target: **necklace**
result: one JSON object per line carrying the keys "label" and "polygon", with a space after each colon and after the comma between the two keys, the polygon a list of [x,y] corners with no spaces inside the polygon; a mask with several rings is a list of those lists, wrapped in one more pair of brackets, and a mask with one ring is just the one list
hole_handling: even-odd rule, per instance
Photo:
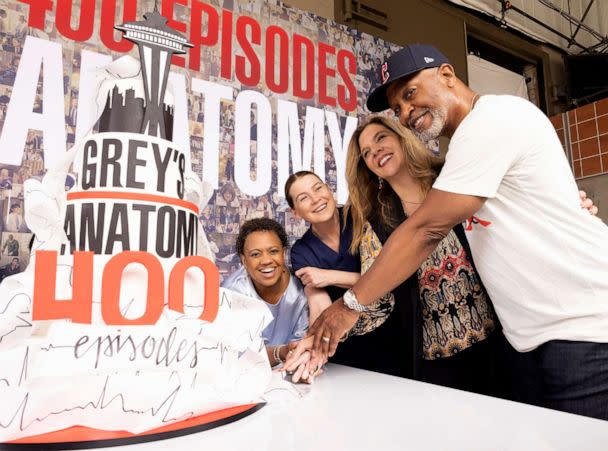
{"label": "necklace", "polygon": [[423,202],[414,202],[405,200],[401,200],[402,207],[404,212],[406,216],[407,217],[411,216],[419,207]]}
{"label": "necklace", "polygon": [[478,94],[475,94],[472,99],[471,102],[469,110],[469,112],[472,111],[472,110],[474,107],[476,99],[480,98]]}

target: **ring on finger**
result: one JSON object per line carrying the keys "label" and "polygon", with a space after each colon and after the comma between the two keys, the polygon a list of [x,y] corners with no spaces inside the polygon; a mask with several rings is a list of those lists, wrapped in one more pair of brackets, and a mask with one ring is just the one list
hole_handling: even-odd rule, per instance
{"label": "ring on finger", "polygon": [[324,336],[323,335],[322,339],[324,342],[329,343],[330,341],[330,337]]}

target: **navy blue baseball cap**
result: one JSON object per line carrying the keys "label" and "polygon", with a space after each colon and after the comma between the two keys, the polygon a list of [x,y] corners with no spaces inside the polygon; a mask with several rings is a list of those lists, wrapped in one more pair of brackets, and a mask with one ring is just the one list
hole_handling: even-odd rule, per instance
{"label": "navy blue baseball cap", "polygon": [[436,48],[432,46],[424,44],[410,44],[391,55],[378,69],[380,73],[380,79],[382,84],[372,89],[368,96],[366,104],[368,109],[373,112],[378,112],[383,111],[389,108],[387,93],[388,86],[394,81],[413,74],[427,68],[439,67],[443,64],[449,64],[449,60]]}

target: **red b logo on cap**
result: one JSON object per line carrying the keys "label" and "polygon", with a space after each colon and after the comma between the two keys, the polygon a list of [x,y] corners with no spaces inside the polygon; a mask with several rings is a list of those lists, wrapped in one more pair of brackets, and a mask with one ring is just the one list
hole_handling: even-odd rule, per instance
{"label": "red b logo on cap", "polygon": [[382,83],[384,83],[389,79],[390,75],[388,71],[388,64],[386,61],[381,67],[381,75]]}

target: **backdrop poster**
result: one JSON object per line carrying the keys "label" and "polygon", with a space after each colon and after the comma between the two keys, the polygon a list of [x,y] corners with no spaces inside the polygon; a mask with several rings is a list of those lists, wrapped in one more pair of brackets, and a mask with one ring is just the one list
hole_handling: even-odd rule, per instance
{"label": "backdrop poster", "polygon": [[[234,245],[240,224],[248,218],[267,216],[284,224],[292,241],[303,234],[307,225],[292,215],[283,196],[283,184],[291,172],[310,168],[329,183],[341,204],[348,198],[344,174],[347,145],[360,117],[365,114],[364,102],[370,87],[378,82],[375,67],[398,47],[374,37],[274,1],[248,0],[157,0],[158,11],[169,20],[167,25],[184,34],[193,45],[185,56],[174,56],[169,85],[174,98],[173,141],[190,156],[187,162],[197,174],[214,188],[214,194],[200,216],[222,274],[232,271],[238,263]],[[30,233],[23,219],[23,181],[30,177],[42,177],[76,141],[91,132],[96,70],[128,53],[138,59],[137,49],[113,26],[143,18],[142,14],[155,8],[153,0],[0,0],[0,264],[0,278],[23,269],[27,264]]]}

